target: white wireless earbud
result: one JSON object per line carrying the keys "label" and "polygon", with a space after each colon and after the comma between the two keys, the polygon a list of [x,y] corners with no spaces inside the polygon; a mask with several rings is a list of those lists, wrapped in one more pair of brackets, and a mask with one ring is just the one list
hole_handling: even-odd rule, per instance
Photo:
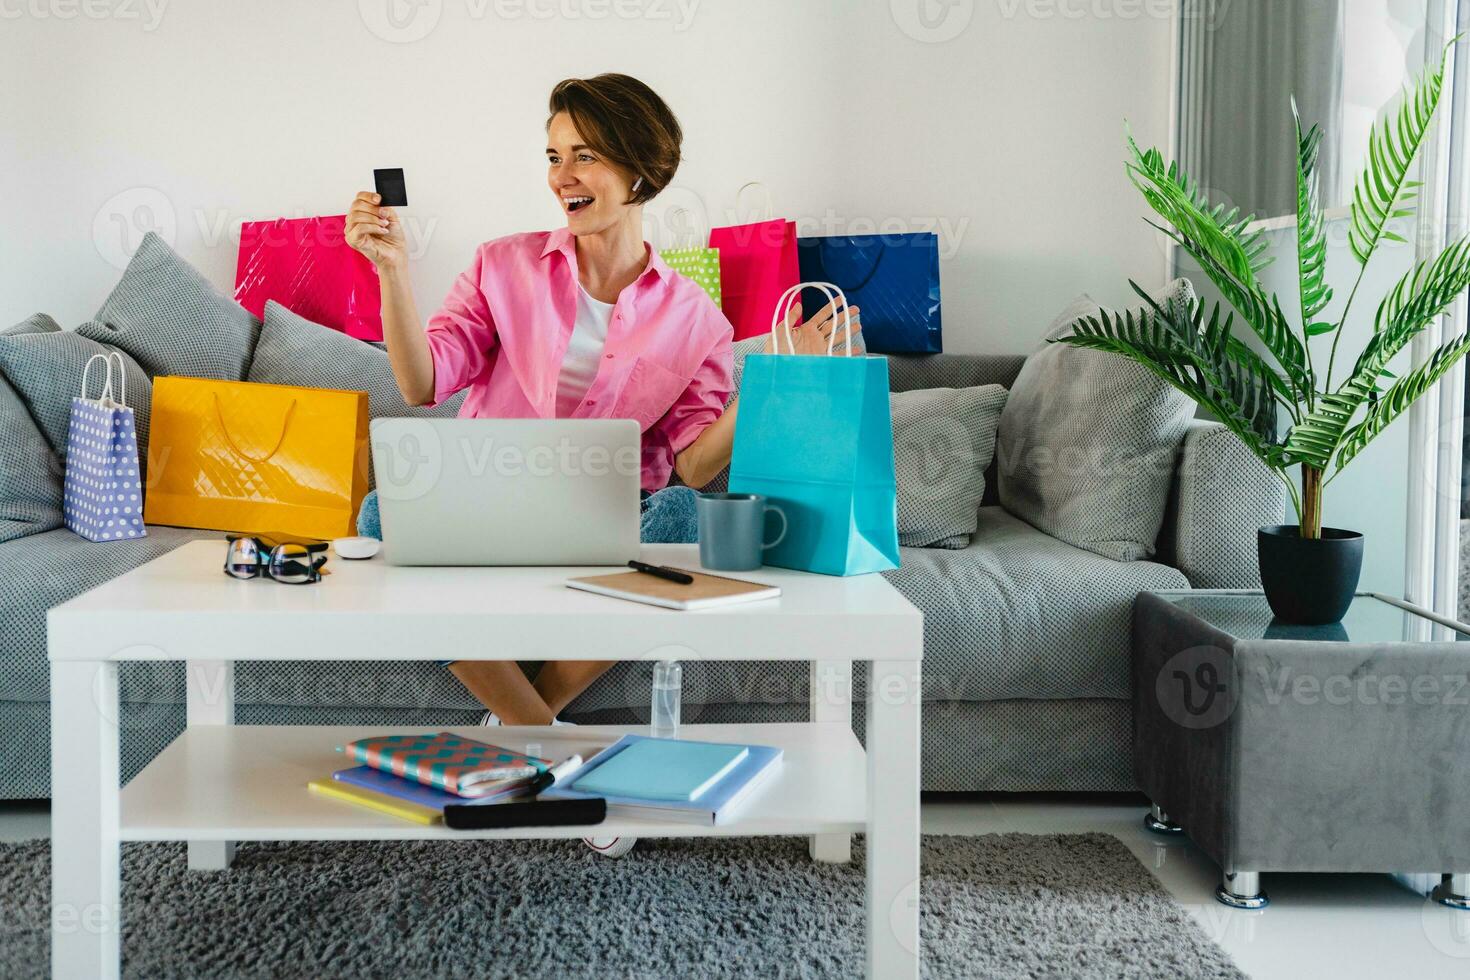
{"label": "white wireless earbud", "polygon": [[643,182],[641,176],[636,179],[631,188],[631,192],[637,192]]}

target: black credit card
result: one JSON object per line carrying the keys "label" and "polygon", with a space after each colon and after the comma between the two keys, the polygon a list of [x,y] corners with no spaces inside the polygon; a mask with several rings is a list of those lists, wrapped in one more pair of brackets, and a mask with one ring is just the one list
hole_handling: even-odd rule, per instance
{"label": "black credit card", "polygon": [[383,206],[400,207],[407,206],[406,187],[403,168],[374,169],[375,190],[381,199],[379,203]]}

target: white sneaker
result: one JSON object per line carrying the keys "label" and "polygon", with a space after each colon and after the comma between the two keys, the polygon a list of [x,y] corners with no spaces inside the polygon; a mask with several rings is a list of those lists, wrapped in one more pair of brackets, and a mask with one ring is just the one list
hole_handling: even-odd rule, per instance
{"label": "white sneaker", "polygon": [[621,837],[593,837],[583,838],[584,843],[591,849],[607,858],[619,858],[631,851],[637,842],[638,838],[629,836]]}
{"label": "white sneaker", "polygon": [[558,718],[553,718],[551,724],[555,727],[576,727],[576,724],[568,721],[564,721]]}

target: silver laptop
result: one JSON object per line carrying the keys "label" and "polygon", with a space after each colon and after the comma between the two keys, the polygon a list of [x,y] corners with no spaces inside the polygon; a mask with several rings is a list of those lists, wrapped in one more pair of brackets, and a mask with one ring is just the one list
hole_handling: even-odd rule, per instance
{"label": "silver laptop", "polygon": [[386,562],[397,565],[620,565],[639,556],[640,428],[634,420],[454,419],[379,418],[371,423],[371,442]]}

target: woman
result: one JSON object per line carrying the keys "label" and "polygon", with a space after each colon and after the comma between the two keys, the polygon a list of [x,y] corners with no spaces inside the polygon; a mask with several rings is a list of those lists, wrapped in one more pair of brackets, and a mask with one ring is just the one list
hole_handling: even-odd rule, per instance
{"label": "woman", "polygon": [[[642,237],[642,206],[670,183],[680,162],[681,129],[671,110],[648,86],[623,74],[562,81],[551,93],[547,134],[548,185],[567,221],[558,231],[517,234],[482,244],[438,312],[423,327],[409,286],[404,231],[394,212],[370,192],[358,193],[347,215],[346,239],[377,267],[384,333],[393,374],[408,405],[433,405],[467,387],[461,417],[635,418],[642,427],[643,539],[654,525],[683,527],[680,540],[692,540],[692,493],[722,471],[730,461],[737,404],[724,407],[731,388],[732,327],[699,286],[669,269]],[[546,725],[613,662],[609,661],[548,661],[532,684],[514,662],[464,661],[449,668],[475,697],[506,724]],[[789,318],[798,353],[824,353],[836,319],[830,306],[800,327],[798,310]],[[672,472],[685,486],[666,489]]]}

